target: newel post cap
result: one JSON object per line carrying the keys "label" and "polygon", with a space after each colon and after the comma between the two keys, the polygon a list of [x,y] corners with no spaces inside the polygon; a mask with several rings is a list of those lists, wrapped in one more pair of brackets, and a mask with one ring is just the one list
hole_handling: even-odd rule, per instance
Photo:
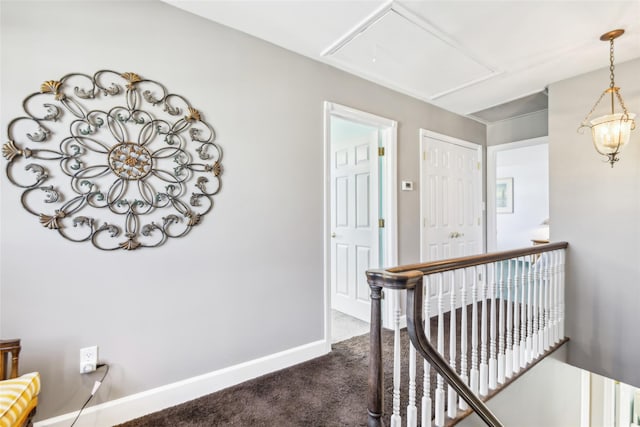
{"label": "newel post cap", "polygon": [[370,286],[375,286],[390,289],[412,289],[422,280],[423,274],[422,272],[414,270],[400,273],[394,273],[381,269],[373,269],[366,272],[368,282]]}

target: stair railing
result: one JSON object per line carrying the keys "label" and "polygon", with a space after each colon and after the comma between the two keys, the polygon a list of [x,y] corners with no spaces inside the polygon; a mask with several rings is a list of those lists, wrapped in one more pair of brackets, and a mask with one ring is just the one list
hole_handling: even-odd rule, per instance
{"label": "stair railing", "polygon": [[[468,413],[470,408],[489,426],[503,426],[483,401],[567,340],[564,336],[564,272],[566,241],[513,250],[377,270],[366,271],[371,293],[370,353],[368,388],[368,427],[384,426],[384,377],[381,321],[383,290],[390,292],[406,291],[406,319],[409,338],[409,382],[406,412],[401,410],[400,307],[395,307],[393,379],[393,406],[390,421],[391,427],[401,427],[403,412],[409,427],[417,427],[419,405],[422,427],[432,426],[431,367],[436,373],[434,425],[444,427],[447,415],[450,420],[456,418],[459,409]],[[416,352],[424,358],[423,371],[422,399],[416,403]],[[446,319],[449,325],[449,350],[444,352]],[[437,324],[435,347],[431,340],[432,321]],[[461,333],[456,332],[458,310],[460,314]],[[449,313],[445,313],[445,298],[449,299]],[[430,300],[434,301],[437,310],[432,314]],[[448,394],[444,393],[444,382],[448,383]],[[456,368],[456,357],[459,353],[460,363]],[[469,341],[469,316],[471,325]],[[457,353],[458,340],[461,347]]]}

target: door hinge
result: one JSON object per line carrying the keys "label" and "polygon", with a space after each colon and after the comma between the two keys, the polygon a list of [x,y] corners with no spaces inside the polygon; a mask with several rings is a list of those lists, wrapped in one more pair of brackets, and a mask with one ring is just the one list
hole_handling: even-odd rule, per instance
{"label": "door hinge", "polygon": [[385,154],[385,147],[378,147],[378,155],[380,156],[384,156]]}
{"label": "door hinge", "polygon": [[480,170],[481,169],[481,165],[480,162],[477,162],[477,169]]}
{"label": "door hinge", "polygon": [[427,153],[425,150],[423,153],[423,160],[425,160],[426,162],[427,158]]}
{"label": "door hinge", "polygon": [[380,228],[384,228],[385,226],[385,220],[383,219],[379,219],[378,223],[379,227]]}

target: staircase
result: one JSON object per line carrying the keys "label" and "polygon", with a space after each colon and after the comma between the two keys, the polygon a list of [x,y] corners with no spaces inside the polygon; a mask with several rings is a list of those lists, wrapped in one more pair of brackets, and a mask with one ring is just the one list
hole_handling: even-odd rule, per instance
{"label": "staircase", "polygon": [[[454,425],[474,411],[489,427],[503,425],[484,403],[542,359],[566,342],[564,334],[564,271],[566,243],[561,242],[516,250],[371,271],[367,272],[372,299],[368,399],[368,426],[415,427]],[[383,383],[381,337],[381,301],[383,292],[406,292],[407,338],[403,344],[403,333],[400,328],[402,310],[399,303],[394,308],[393,386],[386,390]],[[384,399],[390,399],[392,403],[385,411]]]}

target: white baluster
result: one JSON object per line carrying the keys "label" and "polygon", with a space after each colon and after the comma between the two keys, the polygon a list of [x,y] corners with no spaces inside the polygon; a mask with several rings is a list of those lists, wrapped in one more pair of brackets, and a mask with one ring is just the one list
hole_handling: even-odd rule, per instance
{"label": "white baluster", "polygon": [[555,341],[555,296],[555,277],[554,260],[554,256],[553,252],[548,252],[549,267],[549,324],[548,343],[550,347]]}
{"label": "white baluster", "polygon": [[395,316],[394,323],[394,350],[393,385],[393,412],[391,418],[391,427],[401,427],[400,404],[401,367],[400,336],[400,316],[401,312],[400,307],[400,298],[396,298],[395,301],[394,312]]}
{"label": "white baluster", "polygon": [[522,271],[525,266],[520,264],[520,260],[517,258],[515,259],[514,280],[513,307],[513,352],[512,369],[511,371],[513,375],[518,372],[520,368],[520,306],[519,308],[520,300],[519,295],[521,292],[520,288],[522,287],[521,276]]}
{"label": "white baluster", "polygon": [[497,300],[499,304],[498,331],[498,344],[497,367],[497,380],[499,384],[503,384],[505,381],[505,315],[504,310],[505,284],[505,272],[504,263],[499,263],[500,268],[499,283],[499,296]]}
{"label": "white baluster", "polygon": [[417,418],[416,395],[416,351],[412,343],[410,341],[409,346],[409,390],[407,412],[406,419],[407,417],[407,427],[417,427]]}
{"label": "white baluster", "polygon": [[544,300],[544,320],[543,343],[543,348],[546,352],[550,347],[550,331],[551,327],[550,322],[551,288],[550,277],[550,265],[551,261],[549,253],[544,253],[542,257],[544,261],[543,265],[544,271],[543,276]]}
{"label": "white baluster", "polygon": [[549,281],[549,322],[548,345],[550,346],[555,343],[556,335],[556,289],[555,260],[555,256],[554,252],[547,252],[549,264],[548,268],[549,274],[548,273]]}
{"label": "white baluster", "polygon": [[[423,363],[423,394],[421,404],[421,423],[422,427],[431,427],[432,409],[432,401],[430,393],[431,384],[430,375],[430,365],[425,359]],[[424,327],[427,340],[430,341],[431,336],[430,313],[430,295],[431,283],[430,276],[424,276],[426,296],[424,299]]]}
{"label": "white baluster", "polygon": [[[444,427],[445,401],[443,382],[442,376],[438,374],[437,378],[435,394],[435,425],[438,427]],[[437,346],[438,351],[442,356],[444,351],[444,331],[443,308],[443,276],[441,272],[438,276],[438,329]]]}
{"label": "white baluster", "polygon": [[560,320],[559,335],[560,339],[565,339],[565,251],[563,248],[560,252],[560,308]]}
{"label": "white baluster", "polygon": [[560,297],[559,286],[560,282],[559,275],[559,251],[552,251],[553,255],[553,272],[554,294],[553,315],[552,313],[553,323],[553,343],[558,343],[560,339],[559,326],[559,314]]}
{"label": "white baluster", "polygon": [[479,394],[479,382],[478,359],[478,308],[477,310],[478,297],[477,280],[478,274],[477,267],[472,267],[472,288],[471,293],[472,315],[472,328],[471,357],[470,380],[470,387],[473,393],[477,395]]}
{"label": "white baluster", "polygon": [[491,293],[488,289],[490,285],[488,274],[489,268],[484,264],[482,268],[483,275],[480,283],[481,287],[481,323],[481,347],[480,347],[479,392],[481,396],[485,396],[488,394],[489,382],[489,370],[487,357],[488,355],[488,350],[487,331],[488,327],[487,304],[488,293]]}
{"label": "white baluster", "polygon": [[540,285],[539,281],[540,273],[540,260],[539,258],[535,260],[534,266],[534,270],[532,275],[533,279],[533,322],[532,345],[532,360],[536,358],[539,354],[539,346],[540,338],[539,340],[540,324],[539,316],[540,310],[539,311],[540,301]]}
{"label": "white baluster", "polygon": [[[460,272],[462,276],[461,279],[461,344],[460,351],[461,355],[460,376],[465,385],[468,385],[467,366],[467,346],[468,348],[467,337],[468,333],[466,295],[467,289],[466,281],[468,271],[463,268]],[[459,409],[466,410],[468,406],[464,399],[460,398],[458,404]]]}
{"label": "white baluster", "polygon": [[[450,287],[450,319],[449,342],[449,364],[454,372],[456,370],[457,337],[456,318],[456,290],[457,286],[455,278],[455,271],[449,271]],[[451,385],[448,385],[447,414],[449,418],[455,418],[457,414],[457,395],[454,389]]]}
{"label": "white baluster", "polygon": [[545,285],[544,274],[545,266],[544,268],[545,261],[544,254],[541,254],[539,260],[539,268],[538,272],[539,276],[539,283],[538,281],[539,288],[539,331],[538,336],[539,340],[538,345],[538,356],[542,355],[544,351],[544,342],[545,318],[544,314],[545,310]]}
{"label": "white baluster", "polygon": [[557,327],[558,320],[556,316],[557,312],[557,294],[556,290],[557,286],[556,277],[556,256],[555,252],[549,252],[549,346],[556,343],[557,333],[558,332]]}
{"label": "white baluster", "polygon": [[526,340],[527,342],[527,311],[526,313],[527,304],[525,288],[526,286],[526,272],[530,267],[525,268],[527,265],[527,259],[523,257],[522,262],[520,286],[520,292],[521,296],[520,307],[521,314],[520,319],[521,328],[520,333],[519,353],[520,369],[525,368],[527,361]]}
{"label": "white baluster", "polygon": [[529,364],[533,359],[533,309],[534,311],[533,298],[534,293],[532,288],[533,286],[533,282],[532,278],[533,274],[535,258],[534,256],[529,256],[529,267],[527,275],[527,327],[526,350],[526,359]]}
{"label": "white baluster", "polygon": [[[507,287],[506,310],[506,340],[505,363],[505,377],[510,378],[513,373],[513,318],[512,313],[513,305],[512,290],[514,286],[514,279],[513,281],[514,273],[517,277],[517,272],[512,272],[512,260],[507,260]],[[517,266],[517,259],[516,264]]]}
{"label": "white baluster", "polygon": [[493,265],[493,273],[491,278],[491,282],[489,282],[491,303],[490,324],[490,347],[489,370],[489,389],[497,389],[497,376],[496,343],[496,296],[498,283],[499,279],[498,274],[498,265],[497,263]]}

